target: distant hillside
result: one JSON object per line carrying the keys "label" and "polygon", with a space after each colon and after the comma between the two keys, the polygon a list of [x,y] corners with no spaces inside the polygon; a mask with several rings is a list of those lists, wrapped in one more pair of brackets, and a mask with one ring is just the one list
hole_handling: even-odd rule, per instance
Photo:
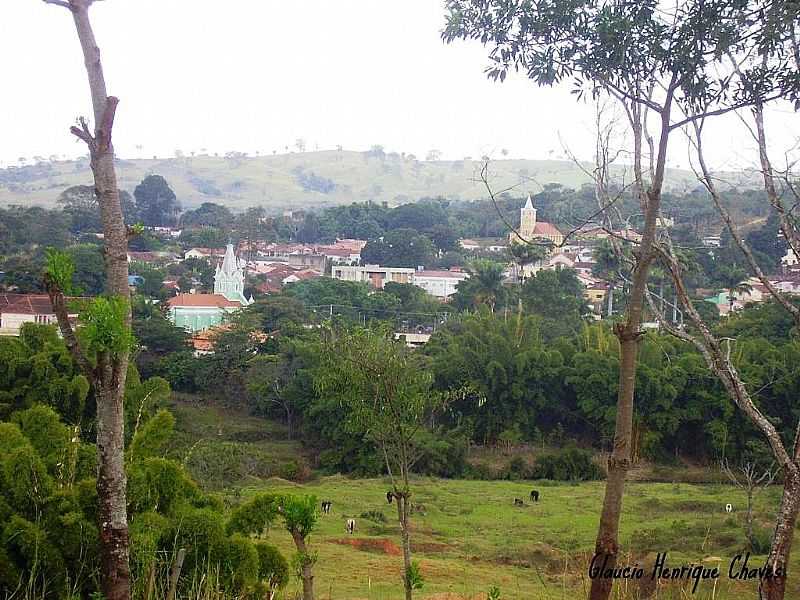
{"label": "distant hillside", "polygon": [[[395,205],[427,196],[466,200],[486,198],[486,192],[478,176],[482,163],[477,160],[449,161],[420,161],[409,155],[345,151],[320,151],[256,157],[223,157],[203,156],[167,159],[120,160],[118,164],[120,187],[131,192],[146,175],[154,173],[164,176],[176,193],[184,208],[192,208],[208,201],[224,204],[234,210],[256,205],[275,210],[295,207],[317,207],[371,200]],[[92,183],[88,162],[84,161],[61,161],[0,170],[0,206],[12,204],[52,206],[60,193],[69,186]],[[556,183],[575,188],[589,181],[589,177],[570,161],[511,160],[493,161],[490,166],[492,187],[499,190],[518,184],[519,193],[540,191],[540,184]],[[679,191],[698,187],[693,174],[687,171],[673,170],[667,172],[666,188]]]}

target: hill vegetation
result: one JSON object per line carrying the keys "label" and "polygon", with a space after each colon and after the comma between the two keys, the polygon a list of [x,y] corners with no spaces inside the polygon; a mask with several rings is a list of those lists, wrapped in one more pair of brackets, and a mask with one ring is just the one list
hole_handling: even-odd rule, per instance
{"label": "hill vegetation", "polygon": [[[322,207],[369,200],[397,205],[425,197],[443,197],[453,200],[472,200],[486,198],[486,191],[478,176],[483,162],[478,157],[454,161],[420,160],[412,154],[385,153],[379,145],[367,152],[339,151],[300,152],[268,156],[249,156],[234,152],[221,156],[200,155],[161,159],[118,159],[117,164],[120,188],[130,192],[149,174],[158,173],[169,182],[184,208],[194,208],[205,202],[215,202],[236,210],[261,205],[269,209]],[[87,159],[74,161],[41,161],[36,164],[0,170],[0,206],[11,204],[53,206],[60,193],[70,187],[89,183],[92,179]],[[506,159],[491,162],[491,184],[500,190],[519,185],[518,193],[539,191],[544,184],[558,184],[576,189],[591,180],[575,163],[564,160],[538,160]],[[667,174],[666,189],[683,193],[697,187],[696,177],[689,171],[671,169]],[[620,179],[625,175],[621,166],[615,173]],[[732,180],[745,181],[745,176],[735,175]]]}

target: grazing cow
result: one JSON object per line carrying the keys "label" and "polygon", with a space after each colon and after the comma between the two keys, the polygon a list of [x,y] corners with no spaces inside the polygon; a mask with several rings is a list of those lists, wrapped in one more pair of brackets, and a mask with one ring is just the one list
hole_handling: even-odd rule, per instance
{"label": "grazing cow", "polygon": [[321,505],[322,513],[326,515],[330,513],[331,505],[332,507],[332,502],[330,501],[323,501]]}
{"label": "grazing cow", "polygon": [[393,494],[391,491],[387,491],[386,495],[387,501],[390,504],[392,504],[393,498]]}
{"label": "grazing cow", "polygon": [[530,494],[530,498],[532,502],[538,502],[539,498],[539,493],[537,490],[533,490]]}
{"label": "grazing cow", "polygon": [[514,506],[524,506],[524,503],[522,499],[518,498],[514,498]]}
{"label": "grazing cow", "polygon": [[733,509],[732,505],[729,503],[727,503],[725,509],[727,513],[731,513]]}
{"label": "grazing cow", "polygon": [[347,533],[352,535],[353,534],[355,529],[356,523],[354,519],[348,519],[346,522],[346,529]]}

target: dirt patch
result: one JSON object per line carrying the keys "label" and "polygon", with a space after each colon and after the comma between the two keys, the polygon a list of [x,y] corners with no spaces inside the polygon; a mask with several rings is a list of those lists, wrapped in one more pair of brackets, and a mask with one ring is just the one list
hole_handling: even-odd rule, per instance
{"label": "dirt patch", "polygon": [[337,539],[326,540],[337,544],[351,546],[362,551],[378,553],[390,555],[399,555],[402,553],[400,548],[396,544],[390,540],[385,538],[341,538]]}
{"label": "dirt patch", "polygon": [[441,553],[445,552],[451,548],[449,544],[430,542],[422,542],[418,543],[412,542],[412,549],[414,552],[431,553]]}
{"label": "dirt patch", "polygon": [[465,596],[449,592],[445,592],[443,593],[438,593],[426,596],[424,596],[424,600],[486,600],[487,596],[485,593],[480,593],[476,595],[472,596]]}

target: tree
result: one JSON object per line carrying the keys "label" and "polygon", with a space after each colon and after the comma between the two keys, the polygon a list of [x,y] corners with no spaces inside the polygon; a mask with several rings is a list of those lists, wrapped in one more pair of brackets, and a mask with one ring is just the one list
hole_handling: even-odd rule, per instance
{"label": "tree", "polygon": [[219,204],[204,202],[196,209],[187,211],[181,216],[180,221],[182,227],[212,227],[225,229],[230,227],[233,223],[235,218],[232,212],[226,207]]}
{"label": "tree", "polygon": [[[71,229],[73,233],[90,232],[99,232],[102,228],[94,186],[78,185],[66,189],[59,196],[57,201],[62,207],[63,211],[69,215],[71,220]],[[133,223],[136,218],[135,204],[130,194],[124,190],[119,190],[120,203],[126,223]]]}
{"label": "tree", "polygon": [[456,293],[453,299],[457,305],[462,307],[486,305],[493,313],[497,304],[504,301],[507,294],[503,284],[503,265],[492,261],[480,259],[471,263],[467,269],[470,277],[458,284]]}
{"label": "tree", "polygon": [[[763,81],[738,85],[730,92],[730,80],[717,76],[724,57],[734,51],[746,56],[754,50],[747,20],[741,19],[741,8],[723,0],[685,0],[666,10],[655,0],[642,3],[557,0],[542,5],[523,0],[448,0],[444,40],[475,39],[490,47],[488,77],[503,81],[510,69],[522,71],[539,86],[549,86],[571,77],[576,96],[608,94],[623,106],[633,137],[633,190],[644,217],[643,232],[635,256],[625,319],[616,325],[615,331],[620,340],[619,390],[614,449],[608,461],[608,476],[594,554],[613,569],[619,552],[619,527],[626,476],[631,464],[632,439],[637,357],[649,270],[656,257],[656,237],[669,140],[673,131],[695,122],[699,117],[722,114],[754,103],[753,89],[762,89]],[[594,578],[589,593],[590,600],[607,600],[612,592],[613,579]],[[650,112],[656,116],[657,137],[650,135],[647,119]],[[649,169],[643,166],[649,152]]]}
{"label": "tree", "polygon": [[313,567],[318,557],[308,548],[308,538],[317,524],[318,517],[317,508],[317,497],[310,495],[302,497],[288,496],[282,498],[278,511],[283,517],[286,529],[293,539],[297,552],[294,561],[303,584],[303,600],[314,600],[313,579]]}
{"label": "tree", "polygon": [[[86,120],[81,118],[78,126],[73,126],[70,131],[87,144],[104,233],[106,284],[110,297],[95,300],[85,317],[85,333],[87,341],[83,349],[69,321],[65,298],[71,277],[71,269],[65,256],[52,255],[46,274],[47,289],[66,345],[92,385],[97,405],[98,432],[97,437],[98,468],[97,489],[99,503],[98,520],[101,556],[101,585],[106,600],[128,600],[130,596],[129,544],[126,499],[126,476],[124,468],[124,412],[123,401],[132,337],[130,330],[131,319],[128,282],[127,247],[128,232],[123,218],[115,170],[112,131],[118,98],[108,96],[99,51],[91,25],[88,12],[93,0],[44,0],[48,3],[65,7],[71,11],[83,53],[88,76],[94,115],[94,132],[90,130]],[[84,352],[90,353],[92,360]]]}
{"label": "tree", "polygon": [[285,414],[287,429],[287,440],[293,440],[293,424],[294,408],[291,401],[291,395],[284,395],[284,389],[289,383],[294,374],[291,363],[282,361],[279,356],[256,356],[250,362],[246,376],[248,393],[254,396],[264,412],[270,412],[270,405],[278,406]]}
{"label": "tree", "polygon": [[771,484],[777,474],[773,469],[773,464],[769,464],[769,450],[751,439],[747,454],[743,456],[739,464],[732,468],[727,459],[722,461],[721,468],[726,475],[733,484],[745,491],[747,499],[745,528],[750,551],[756,551],[753,524],[753,509],[754,497],[760,492]]}
{"label": "tree", "polygon": [[105,288],[105,279],[102,250],[99,246],[92,244],[80,244],[69,248],[68,252],[75,267],[73,281],[80,294],[94,296],[102,294]]}
{"label": "tree", "polygon": [[382,266],[415,268],[429,264],[433,260],[434,250],[433,245],[428,237],[413,229],[395,229],[387,232],[382,238],[369,240],[360,253],[363,264],[377,264]]}
{"label": "tree", "polygon": [[750,292],[752,288],[745,280],[747,276],[747,272],[742,268],[735,265],[725,265],[718,270],[717,277],[720,281],[728,294],[729,308],[729,314],[733,314],[734,306],[734,301],[737,295]]}
{"label": "tree", "polygon": [[442,405],[443,396],[432,393],[430,375],[421,363],[422,357],[409,351],[404,344],[389,339],[385,332],[362,329],[348,331],[331,331],[323,361],[316,378],[316,386],[319,392],[331,396],[347,409],[347,425],[353,433],[358,433],[380,447],[391,482],[390,496],[396,503],[401,534],[404,565],[403,579],[406,600],[411,600],[413,589],[421,584],[418,568],[412,561],[410,539],[411,534],[410,511],[412,493],[410,477],[414,465],[419,458],[418,436]]}
{"label": "tree", "polygon": [[174,226],[177,222],[177,216],[180,210],[180,206],[174,193],[165,179],[159,175],[148,175],[134,190],[137,211],[144,225],[149,226]]}

